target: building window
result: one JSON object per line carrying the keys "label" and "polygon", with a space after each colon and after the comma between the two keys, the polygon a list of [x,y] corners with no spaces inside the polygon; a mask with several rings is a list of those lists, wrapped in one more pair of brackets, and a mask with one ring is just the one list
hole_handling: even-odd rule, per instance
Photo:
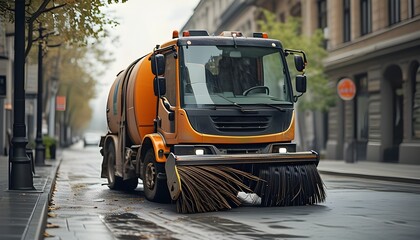
{"label": "building window", "polygon": [[301,3],[298,3],[296,4],[292,7],[290,11],[290,15],[293,17],[302,17],[301,8]]}
{"label": "building window", "polygon": [[319,0],[318,3],[318,28],[323,29],[327,27],[327,5],[326,0]]}
{"label": "building window", "polygon": [[372,20],[372,15],[371,0],[361,0],[361,7],[360,5],[361,13],[361,35],[365,35],[371,32]]}
{"label": "building window", "polygon": [[396,23],[400,22],[400,0],[389,0],[388,4],[389,24],[390,25],[396,24]]}
{"label": "building window", "polygon": [[280,22],[285,23],[286,20],[285,13],[283,12],[279,14],[279,18]]}
{"label": "building window", "polygon": [[351,24],[350,5],[350,0],[343,0],[343,42],[347,42],[351,40]]}
{"label": "building window", "polygon": [[408,0],[409,7],[408,11],[409,13],[409,18],[413,18],[415,15],[415,0]]}
{"label": "building window", "polygon": [[6,37],[6,25],[2,20],[0,16],[0,59],[3,58],[7,58],[7,54]]}
{"label": "building window", "polygon": [[325,0],[318,0],[317,4],[318,10],[318,28],[322,30],[324,34],[323,46],[326,50],[328,45],[328,39],[327,41],[328,36],[326,34],[328,33],[327,18],[327,1]]}

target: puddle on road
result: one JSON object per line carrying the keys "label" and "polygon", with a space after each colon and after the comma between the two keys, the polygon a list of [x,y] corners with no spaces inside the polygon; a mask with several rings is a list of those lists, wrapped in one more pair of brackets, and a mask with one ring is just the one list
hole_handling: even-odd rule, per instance
{"label": "puddle on road", "polygon": [[[222,239],[245,239],[262,239],[270,239],[303,238],[307,238],[307,236],[284,234],[279,233],[277,234],[267,233],[256,229],[253,226],[223,218],[215,216],[190,216],[180,219],[187,224],[192,224],[194,228],[203,229],[207,230],[211,233],[215,233],[219,236],[223,236]],[[279,225],[270,225],[269,227],[273,229],[280,230],[286,230],[291,228]]]}
{"label": "puddle on road", "polygon": [[122,213],[120,214],[112,214],[101,217],[116,239],[125,240],[129,240],[134,239],[138,240],[147,239],[160,239],[165,240],[178,239],[172,236],[173,232],[154,223],[141,218],[134,214],[128,213]]}
{"label": "puddle on road", "polygon": [[268,225],[268,227],[276,229],[294,229],[292,228],[287,226],[279,225]]}
{"label": "puddle on road", "polygon": [[257,232],[253,227],[242,223],[233,221],[228,219],[222,218],[215,216],[189,216],[183,219],[184,222],[191,223],[198,228],[206,228],[213,231],[222,232],[227,234],[231,234],[233,233],[242,235],[246,235]]}

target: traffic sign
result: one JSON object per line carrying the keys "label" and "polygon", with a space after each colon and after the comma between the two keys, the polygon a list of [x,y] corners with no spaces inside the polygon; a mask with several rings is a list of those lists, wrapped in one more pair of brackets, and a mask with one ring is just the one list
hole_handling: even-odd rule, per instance
{"label": "traffic sign", "polygon": [[65,111],[66,109],[66,96],[57,96],[56,99],[56,111]]}
{"label": "traffic sign", "polygon": [[351,100],[355,97],[356,93],[356,87],[354,81],[349,78],[344,78],[339,81],[337,85],[337,92],[339,96],[341,99],[346,101]]}

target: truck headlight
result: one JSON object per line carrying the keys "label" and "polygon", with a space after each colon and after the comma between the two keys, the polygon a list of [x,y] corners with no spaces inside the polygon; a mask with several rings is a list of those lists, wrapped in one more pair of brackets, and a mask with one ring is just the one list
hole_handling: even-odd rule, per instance
{"label": "truck headlight", "polygon": [[198,155],[204,155],[204,149],[195,149],[195,154]]}
{"label": "truck headlight", "polygon": [[279,149],[279,153],[287,153],[287,148],[282,147],[280,148]]}

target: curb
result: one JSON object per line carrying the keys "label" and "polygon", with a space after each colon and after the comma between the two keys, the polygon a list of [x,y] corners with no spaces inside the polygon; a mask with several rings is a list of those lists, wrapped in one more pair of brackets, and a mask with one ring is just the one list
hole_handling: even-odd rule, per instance
{"label": "curb", "polygon": [[397,177],[387,176],[374,175],[364,174],[353,173],[324,170],[317,170],[322,174],[333,175],[348,176],[346,177],[362,178],[376,180],[390,181],[395,182],[407,183],[414,184],[420,184],[420,179],[412,178]]}
{"label": "curb", "polygon": [[57,173],[62,161],[62,157],[57,158],[59,159],[53,160],[57,162],[55,163],[51,171],[42,193],[39,197],[30,218],[28,226],[23,235],[22,239],[27,240],[44,239],[44,235],[45,229],[47,223],[48,209],[49,204],[52,198],[52,195],[55,185]]}

